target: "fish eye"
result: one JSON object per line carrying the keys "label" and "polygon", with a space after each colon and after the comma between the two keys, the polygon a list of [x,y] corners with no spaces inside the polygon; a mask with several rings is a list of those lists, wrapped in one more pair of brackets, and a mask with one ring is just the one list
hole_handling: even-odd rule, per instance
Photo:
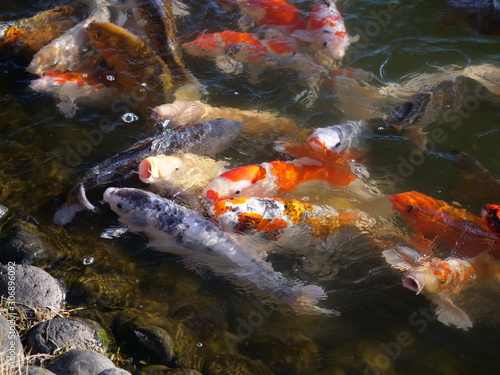
{"label": "fish eye", "polygon": [[95,39],[99,39],[101,35],[101,33],[99,31],[95,30],[93,34]]}
{"label": "fish eye", "polygon": [[238,195],[241,193],[241,190],[235,190],[234,193]]}
{"label": "fish eye", "polygon": [[408,212],[406,213],[412,213],[414,209],[414,207],[415,206],[411,205],[409,206],[408,206],[406,211]]}
{"label": "fish eye", "polygon": [[123,203],[120,202],[116,204],[116,207],[120,210],[122,210],[124,206]]}
{"label": "fish eye", "polygon": [[176,171],[179,170],[179,167],[176,167],[175,169]]}
{"label": "fish eye", "polygon": [[325,41],[323,44],[323,47],[326,47],[328,44],[329,43]]}
{"label": "fish eye", "polygon": [[341,142],[337,142],[339,143],[336,143],[334,147],[338,147],[341,146]]}

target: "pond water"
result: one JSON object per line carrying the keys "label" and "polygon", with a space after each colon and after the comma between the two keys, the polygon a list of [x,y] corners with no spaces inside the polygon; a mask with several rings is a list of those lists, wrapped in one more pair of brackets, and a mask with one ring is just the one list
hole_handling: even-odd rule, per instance
{"label": "pond water", "polygon": [[[111,240],[100,237],[104,229],[118,225],[116,216],[102,203],[97,213],[80,212],[71,224],[63,228],[53,225],[52,216],[82,173],[97,163],[153,133],[152,124],[140,115],[136,121],[129,108],[109,108],[90,105],[81,106],[74,117],[68,118],[61,113],[52,97],[33,93],[28,86],[34,76],[25,71],[26,63],[18,58],[0,61],[0,202],[13,210],[16,217],[37,227],[49,251],[35,263],[64,281],[68,290],[68,306],[93,305],[84,314],[102,319],[105,324],[110,324],[108,314],[116,308],[132,307],[179,319],[181,308],[188,306],[195,316],[208,314],[215,326],[198,323],[200,344],[190,350],[214,354],[237,353],[263,361],[277,374],[421,374],[494,374],[500,370],[498,355],[500,336],[498,290],[477,288],[467,296],[468,311],[475,323],[472,329],[465,331],[436,322],[432,304],[424,296],[416,296],[401,285],[401,273],[387,265],[381,254],[380,244],[369,234],[341,233],[328,243],[328,256],[316,260],[305,245],[300,258],[276,257],[272,262],[278,270],[323,286],[329,298],[320,305],[340,312],[340,316],[298,316],[287,310],[257,301],[249,294],[210,274],[201,274],[185,268],[178,258],[148,249],[144,237],[130,235]],[[372,73],[375,87],[403,84],[418,74],[438,72],[451,66],[464,67],[483,64],[499,65],[498,38],[468,28],[440,1],[388,1],[344,0],[339,3],[349,33],[360,37],[352,45],[342,65]],[[466,200],[454,192],[459,175],[451,157],[451,150],[467,151],[495,176],[500,177],[498,114],[499,102],[491,99],[467,105],[459,127],[433,122],[428,130],[441,126],[445,136],[427,142],[429,150],[415,158],[411,135],[388,126],[380,115],[367,120],[374,134],[367,139],[367,152],[362,161],[383,195],[415,190],[450,203],[456,200],[477,216],[485,201],[471,193]],[[341,102],[335,87],[323,84],[316,98],[308,101],[307,86],[294,72],[279,68],[267,69],[256,83],[244,74],[223,73],[210,61],[185,55],[186,66],[207,87],[203,99],[212,105],[276,111],[311,129],[350,120],[343,113],[352,113],[349,103]],[[180,39],[185,42],[206,29],[211,32],[237,28],[237,16],[215,12],[211,1],[187,1],[194,11],[178,20]],[[235,166],[266,161],[273,156],[272,143],[253,149],[250,142],[243,148],[228,149],[222,156]],[[58,2],[25,1],[11,2],[0,0],[0,20],[12,20],[29,16],[53,6]],[[398,225],[402,233],[406,230],[400,218],[390,212],[390,205],[379,204],[371,211],[376,214],[382,212]],[[309,202],[321,201],[328,189],[311,194]],[[90,131],[100,132],[99,142],[89,142]],[[310,1],[293,1],[297,7],[308,9]],[[102,199],[100,190],[89,195],[95,203]],[[362,209],[370,203],[353,203],[353,207]]]}

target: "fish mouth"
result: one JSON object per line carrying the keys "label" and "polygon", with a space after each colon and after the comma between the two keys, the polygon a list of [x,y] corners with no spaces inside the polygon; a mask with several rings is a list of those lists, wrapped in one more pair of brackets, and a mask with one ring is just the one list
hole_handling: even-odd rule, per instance
{"label": "fish mouth", "polygon": [[411,290],[417,294],[418,294],[422,291],[423,287],[423,286],[420,281],[416,277],[409,275],[408,275],[403,278],[402,282],[404,287]]}
{"label": "fish mouth", "polygon": [[150,158],[146,158],[140,163],[139,168],[139,177],[142,182],[147,183],[152,183],[156,179],[159,177],[157,164],[155,161]]}

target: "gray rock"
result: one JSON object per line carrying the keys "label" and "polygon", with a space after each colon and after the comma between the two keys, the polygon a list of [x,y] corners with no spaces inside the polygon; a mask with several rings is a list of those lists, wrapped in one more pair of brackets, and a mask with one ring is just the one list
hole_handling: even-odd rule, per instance
{"label": "gray rock", "polygon": [[23,347],[16,329],[6,318],[0,315],[0,335],[1,339],[0,344],[0,363],[8,363],[15,367],[19,366],[24,360],[24,354]]}
{"label": "gray rock", "polygon": [[9,233],[8,237],[0,244],[0,262],[5,264],[9,262],[14,262],[17,264],[32,264],[35,259],[39,258],[43,258],[47,251],[44,246],[40,238],[40,234],[35,226],[23,221],[19,221],[10,224],[5,227],[4,231]]}
{"label": "gray rock", "polygon": [[35,366],[23,366],[18,374],[23,375],[57,375],[53,373],[53,372],[43,368]]}
{"label": "gray rock", "polygon": [[56,358],[50,366],[48,366],[48,369],[58,375],[97,375],[105,370],[114,368],[116,367],[111,360],[102,354],[90,350],[74,349]]}
{"label": "gray rock", "polygon": [[45,321],[33,327],[28,333],[26,341],[27,346],[33,354],[42,353],[52,354],[57,348],[74,348],[96,350],[94,349],[104,348],[105,344],[103,340],[106,336],[105,330],[97,323],[91,320],[82,318],[62,318],[56,317]]}
{"label": "gray rock", "polygon": [[123,369],[119,368],[111,368],[113,369],[108,369],[98,374],[99,375],[131,375],[131,373]]}
{"label": "gray rock", "polygon": [[[65,298],[64,288],[60,282],[42,269],[28,265],[20,265],[10,264],[5,266],[0,266],[0,296],[10,300],[14,299],[17,306],[25,310],[29,315],[33,315],[33,310],[30,308],[43,309],[48,309],[52,311],[59,311]],[[14,284],[15,289],[11,289]]]}

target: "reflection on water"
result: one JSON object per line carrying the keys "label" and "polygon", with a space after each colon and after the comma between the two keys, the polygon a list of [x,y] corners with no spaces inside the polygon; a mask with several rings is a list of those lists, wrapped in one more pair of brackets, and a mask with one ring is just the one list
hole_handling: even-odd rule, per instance
{"label": "reflection on water", "polygon": [[[321,187],[307,195],[309,203],[328,204],[362,209],[374,217],[385,216],[389,233],[383,227],[367,230],[351,228],[334,235],[320,249],[306,246],[300,255],[270,257],[278,272],[323,286],[329,295],[321,306],[340,312],[340,316],[297,316],[266,301],[258,301],[208,272],[187,270],[179,258],[148,250],[142,237],[128,234],[112,241],[100,238],[100,232],[116,224],[115,215],[102,203],[97,213],[81,213],[67,229],[53,225],[52,216],[80,175],[90,167],[154,133],[151,123],[125,106],[121,110],[82,104],[73,118],[65,118],[51,97],[32,93],[27,85],[35,77],[25,71],[26,62],[13,59],[0,62],[0,202],[11,208],[30,230],[40,232],[47,253],[33,261],[64,281],[69,291],[69,304],[95,304],[94,312],[85,312],[109,324],[129,321],[127,316],[112,316],[111,310],[131,307],[174,325],[181,321],[192,329],[198,339],[185,339],[185,353],[195,353],[186,367],[195,367],[199,356],[221,355],[206,366],[213,370],[244,356],[264,361],[253,373],[298,374],[440,374],[494,373],[500,366],[497,356],[500,341],[497,291],[492,285],[466,293],[462,298],[476,327],[466,332],[436,322],[433,303],[401,287],[401,273],[389,267],[380,254],[393,235],[409,235],[411,231],[392,213],[384,196],[374,195],[372,200]],[[498,41],[493,37],[476,33],[446,21],[450,16],[441,1],[394,2],[362,0],[339,2],[349,32],[359,36],[344,59],[345,66],[373,73],[372,85],[346,92],[346,83],[339,79],[334,85],[322,84],[314,96],[302,79],[288,69],[268,68],[257,82],[246,73],[238,75],[221,72],[213,62],[185,55],[186,66],[207,87],[203,100],[211,105],[274,111],[292,118],[307,129],[332,125],[362,113],[374,134],[366,139],[368,152],[361,161],[370,173],[375,188],[385,194],[414,190],[451,202],[458,198],[452,193],[459,176],[450,156],[452,149],[467,152],[487,167],[495,177],[500,175],[497,151],[498,101],[494,98],[481,102],[462,116],[459,128],[431,121],[425,129],[427,133],[440,126],[445,136],[417,160],[412,158],[414,147],[408,131],[398,131],[382,121],[398,102],[412,98],[401,86],[420,73],[437,73],[441,67],[499,64]],[[195,11],[178,19],[181,41],[188,41],[203,30],[216,31],[234,27],[237,16],[223,17],[215,3],[186,1]],[[272,144],[248,141],[239,149],[229,149],[223,155],[233,166],[264,162],[276,156]],[[42,10],[39,2],[2,2],[0,20],[17,19]],[[477,216],[485,202],[472,194],[459,203]],[[92,202],[102,201],[102,191],[90,193]],[[391,96],[382,98],[374,88],[384,88]],[[296,4],[307,9],[305,0]],[[180,338],[190,336],[178,330]]]}

